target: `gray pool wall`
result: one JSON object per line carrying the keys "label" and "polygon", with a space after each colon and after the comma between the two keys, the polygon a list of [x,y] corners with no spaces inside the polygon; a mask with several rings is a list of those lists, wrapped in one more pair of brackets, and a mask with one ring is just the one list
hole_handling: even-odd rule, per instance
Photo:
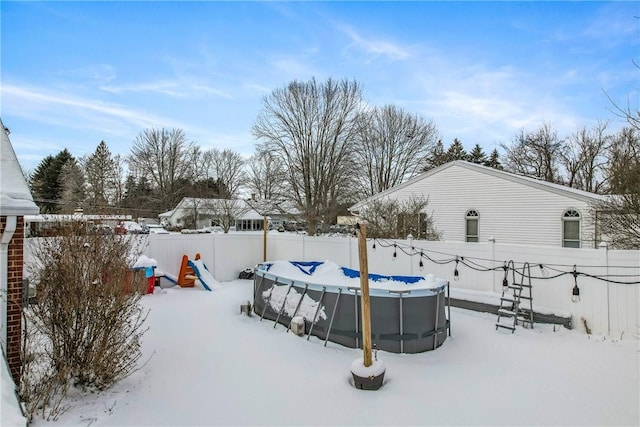
{"label": "gray pool wall", "polygon": [[[417,353],[432,350],[442,345],[450,333],[448,283],[436,289],[415,291],[400,294],[394,292],[375,290],[370,293],[370,303],[372,342],[380,350],[396,353]],[[326,315],[326,320],[317,316],[315,324],[312,319],[304,318],[305,334],[310,334],[323,340],[337,343],[352,348],[362,348],[361,318],[361,297],[359,289],[329,285],[307,284],[271,275],[257,268],[254,277],[254,312],[262,318],[272,320],[289,327],[292,318],[280,308],[274,309],[269,303],[269,290],[275,285],[295,289],[298,293],[307,295],[315,301],[320,301]]]}

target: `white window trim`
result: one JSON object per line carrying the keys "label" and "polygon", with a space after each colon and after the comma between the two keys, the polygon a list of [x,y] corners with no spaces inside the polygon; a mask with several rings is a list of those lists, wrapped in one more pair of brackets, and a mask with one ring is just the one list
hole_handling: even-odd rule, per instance
{"label": "white window trim", "polygon": [[[480,217],[479,213],[477,209],[468,209],[465,215],[465,242],[476,243],[480,241],[480,232],[479,228],[480,224],[479,221]],[[476,227],[477,231],[476,235],[472,236],[468,234],[468,220],[472,219],[471,220],[475,219],[477,223]],[[468,237],[475,237],[476,241],[470,241]]]}
{"label": "white window trim", "polygon": [[[572,246],[566,246],[564,242],[578,242],[577,248],[582,248],[582,216],[579,210],[574,208],[569,208],[564,211],[561,218],[562,222],[561,233],[561,247],[576,248]],[[578,222],[578,239],[569,239],[565,238],[565,224],[568,222]]]}

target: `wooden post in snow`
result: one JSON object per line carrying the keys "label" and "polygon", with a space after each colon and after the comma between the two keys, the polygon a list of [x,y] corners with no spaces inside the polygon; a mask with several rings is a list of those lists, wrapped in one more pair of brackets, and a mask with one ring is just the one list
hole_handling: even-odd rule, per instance
{"label": "wooden post in snow", "polygon": [[371,332],[370,309],[368,270],[368,265],[366,241],[366,224],[357,224],[358,234],[358,245],[359,261],[360,277],[361,299],[362,336],[363,340],[363,363],[366,368],[372,365],[372,347]]}

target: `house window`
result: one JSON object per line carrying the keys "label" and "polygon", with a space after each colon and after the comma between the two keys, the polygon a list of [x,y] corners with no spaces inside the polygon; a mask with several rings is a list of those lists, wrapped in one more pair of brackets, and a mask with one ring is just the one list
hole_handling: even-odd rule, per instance
{"label": "house window", "polygon": [[469,210],[466,215],[466,242],[479,242],[479,213],[475,210]]}
{"label": "house window", "polygon": [[580,235],[580,213],[575,210],[567,210],[563,216],[563,240],[562,247],[581,248]]}

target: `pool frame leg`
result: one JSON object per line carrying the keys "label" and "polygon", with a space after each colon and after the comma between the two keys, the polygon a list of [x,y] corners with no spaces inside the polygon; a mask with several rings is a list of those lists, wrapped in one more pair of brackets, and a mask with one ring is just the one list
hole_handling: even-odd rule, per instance
{"label": "pool frame leg", "polygon": [[314,315],[313,320],[311,324],[309,332],[307,336],[307,342],[312,334],[312,333],[315,323],[316,323],[319,312],[322,307],[322,304],[323,300],[326,290],[326,286],[324,286],[322,292],[318,305],[318,306]]}
{"label": "pool frame leg", "polygon": [[280,317],[283,312],[286,305],[287,299],[291,289],[293,287],[294,281],[292,281],[287,290],[287,292],[283,301],[283,303],[281,307],[274,323],[274,329],[275,329],[278,323]]}
{"label": "pool frame leg", "polygon": [[[295,310],[292,316],[291,315],[292,319],[295,317],[301,305],[303,299],[306,294],[308,288],[308,284],[305,284],[305,287],[301,297],[300,298]],[[288,333],[291,327],[291,323],[289,323],[289,324],[286,331]]]}
{"label": "pool frame leg", "polygon": [[440,303],[440,295],[441,293],[444,299],[444,290],[443,288],[440,292],[440,289],[436,295],[436,309],[435,313],[434,336],[433,350],[437,349],[437,341],[439,333],[438,332],[439,309]]}
{"label": "pool frame leg", "polygon": [[451,306],[450,299],[450,291],[449,282],[447,282],[447,303],[446,301],[447,307],[447,319],[448,323],[447,326],[448,332],[448,336],[451,337],[451,319],[450,310]]}
{"label": "pool frame leg", "polygon": [[340,297],[342,293],[342,288],[339,288],[338,293],[332,314],[326,337],[325,338],[324,347],[326,347],[328,339],[329,339],[330,333],[332,326],[335,314]]}
{"label": "pool frame leg", "polygon": [[403,334],[404,336],[403,325],[403,295],[412,293],[410,290],[402,291],[389,291],[390,294],[399,294],[399,326],[400,332],[399,330],[400,336],[400,354],[404,353],[404,341]]}
{"label": "pool frame leg", "polygon": [[254,296],[253,304],[255,308],[255,304],[256,298],[260,291],[264,282],[264,276],[258,275],[256,276],[261,279],[260,281],[260,285],[256,287],[255,284],[255,280],[254,283],[254,293],[253,298]]}
{"label": "pool frame leg", "polygon": [[358,293],[361,289],[353,287],[348,287],[348,291],[349,290],[354,292],[354,307],[355,317],[354,315],[355,321],[355,348],[360,348],[359,339],[357,335],[359,332],[359,325],[360,313],[358,309]]}
{"label": "pool frame leg", "polygon": [[[277,285],[278,281],[278,279],[276,278],[273,283],[272,287],[271,287],[269,295],[265,301],[265,305],[264,306],[260,317],[260,321],[262,321],[264,317],[264,315],[268,306],[269,305],[273,290],[273,288]],[[255,300],[254,303],[255,305]]]}

